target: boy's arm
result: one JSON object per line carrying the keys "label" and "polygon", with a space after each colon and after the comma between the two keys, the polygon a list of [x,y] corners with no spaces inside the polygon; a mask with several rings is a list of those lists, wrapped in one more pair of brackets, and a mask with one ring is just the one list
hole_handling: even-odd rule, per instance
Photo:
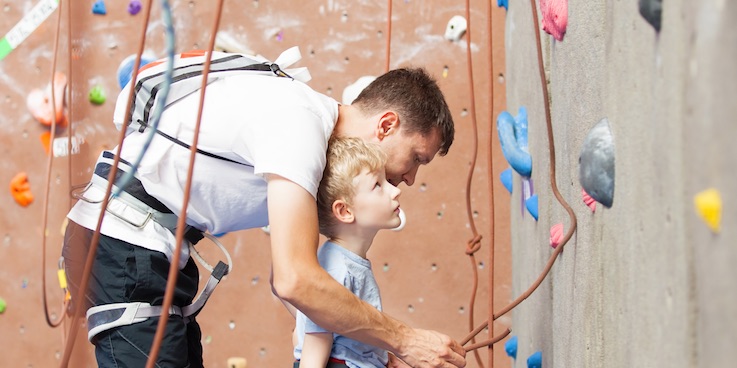
{"label": "boy's arm", "polygon": [[332,333],[305,333],[300,362],[300,368],[326,368],[332,349],[333,337]]}
{"label": "boy's arm", "polygon": [[429,367],[465,367],[465,349],[447,336],[434,331],[415,329],[379,311],[368,303],[363,302],[330,276],[318,263],[317,252],[319,238],[316,202],[311,194],[295,183],[272,173],[268,178],[268,206],[274,279],[273,286],[278,295],[307,315],[312,321],[328,330],[392,352],[411,366],[422,368]]}

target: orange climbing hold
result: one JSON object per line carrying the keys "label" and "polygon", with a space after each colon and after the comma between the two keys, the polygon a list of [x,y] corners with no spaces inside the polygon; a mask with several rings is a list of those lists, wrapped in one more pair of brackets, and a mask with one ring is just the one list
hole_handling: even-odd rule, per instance
{"label": "orange climbing hold", "polygon": [[[54,76],[53,87],[50,83],[45,90],[35,89],[27,96],[27,107],[35,119],[47,126],[51,126],[55,116],[57,126],[65,126],[67,122],[65,111],[65,93],[67,82],[67,78],[64,73],[57,72]],[[52,106],[52,87],[54,94],[54,106]]]}
{"label": "orange climbing hold", "polygon": [[33,195],[30,190],[30,184],[28,180],[27,174],[24,172],[20,172],[11,180],[10,185],[10,190],[13,197],[18,204],[25,207],[32,203],[34,199]]}

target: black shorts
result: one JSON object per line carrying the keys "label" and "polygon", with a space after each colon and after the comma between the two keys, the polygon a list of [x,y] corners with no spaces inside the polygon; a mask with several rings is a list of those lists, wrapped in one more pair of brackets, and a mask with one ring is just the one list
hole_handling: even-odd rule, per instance
{"label": "black shorts", "polygon": [[[91,306],[115,303],[145,302],[155,305],[163,304],[170,263],[163,253],[146,249],[108,236],[101,235],[86,293],[86,299],[82,305],[84,311]],[[98,367],[145,367],[160,317],[152,317],[145,321],[100,332],[93,340]],[[181,316],[171,315],[168,320],[161,347],[157,357],[157,364],[162,367],[202,367],[201,331],[195,319],[186,324]],[[78,304],[77,295],[93,231],[70,221],[66,230],[62,254],[64,258],[69,290],[72,296],[71,308]],[[186,266],[179,271],[173,304],[182,307],[190,304],[196,295],[199,277],[197,266],[190,257]]]}

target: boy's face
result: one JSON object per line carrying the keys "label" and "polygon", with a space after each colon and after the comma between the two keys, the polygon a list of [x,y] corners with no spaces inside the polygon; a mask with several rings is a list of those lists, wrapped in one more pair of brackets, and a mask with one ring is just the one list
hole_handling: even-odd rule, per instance
{"label": "boy's face", "polygon": [[365,170],[353,179],[354,190],[354,197],[352,203],[352,207],[357,224],[362,228],[381,229],[389,229],[394,228],[400,225],[401,221],[399,217],[399,204],[398,197],[402,191],[387,181],[384,172],[372,172]]}
{"label": "boy's face", "polygon": [[387,155],[386,174],[387,180],[392,184],[397,186],[404,181],[409,187],[414,183],[417,172],[420,166],[427,164],[433,159],[439,150],[441,145],[441,135],[439,130],[435,129],[426,136],[416,133],[409,133],[402,130],[391,139],[384,139],[380,145]]}

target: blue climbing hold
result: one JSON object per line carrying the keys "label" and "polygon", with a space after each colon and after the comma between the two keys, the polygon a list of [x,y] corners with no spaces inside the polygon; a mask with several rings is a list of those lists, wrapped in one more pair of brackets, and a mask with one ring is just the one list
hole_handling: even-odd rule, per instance
{"label": "blue climbing hold", "polygon": [[514,117],[509,113],[505,111],[500,113],[497,119],[497,129],[504,157],[505,157],[514,170],[524,177],[530,177],[532,169],[532,160],[528,151],[527,126],[528,126],[526,109],[520,106],[518,116]]}
{"label": "blue climbing hold", "polygon": [[525,205],[528,211],[533,217],[537,222],[538,218],[538,196],[539,195],[535,194],[531,196],[525,201]]}
{"label": "blue climbing hold", "polygon": [[497,3],[498,7],[504,7],[506,11],[507,9],[508,11],[508,0],[497,0]]}
{"label": "blue climbing hold", "polygon": [[505,344],[505,350],[508,356],[514,358],[512,359],[516,359],[518,342],[517,336],[512,336]]}
{"label": "blue climbing hold", "polygon": [[[125,58],[121,63],[118,68],[117,73],[118,82],[121,89],[129,82],[132,77],[134,63],[136,58],[136,54],[132,54]],[[155,59],[144,56],[142,56],[139,68],[153,61]]]}
{"label": "blue climbing hold", "polygon": [[542,368],[542,351],[538,351],[534,353],[527,359],[527,364],[528,368]]}
{"label": "blue climbing hold", "polygon": [[505,169],[507,170],[502,171],[500,175],[500,179],[505,188],[511,193],[512,193],[513,189],[513,184],[512,169],[510,168]]}
{"label": "blue climbing hold", "polygon": [[106,14],[106,8],[105,4],[103,0],[97,0],[93,5],[92,10],[93,14],[104,15]]}

